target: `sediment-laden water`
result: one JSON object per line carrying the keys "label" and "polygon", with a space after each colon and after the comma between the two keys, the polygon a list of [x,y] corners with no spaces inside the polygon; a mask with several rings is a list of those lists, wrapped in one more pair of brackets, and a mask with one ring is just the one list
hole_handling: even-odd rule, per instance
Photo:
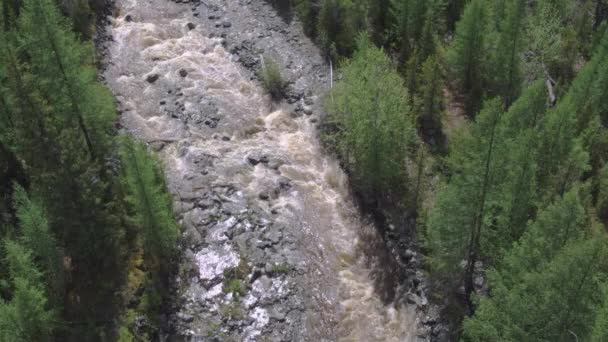
{"label": "sediment-laden water", "polygon": [[[258,1],[214,0],[198,2],[158,0],[115,0],[116,12],[109,31],[114,40],[108,44],[106,80],[120,103],[121,123],[126,130],[158,151],[164,165],[170,189],[176,199],[176,212],[184,227],[182,247],[184,252],[176,287],[175,313],[166,317],[169,340],[179,337],[189,340],[239,340],[414,341],[419,337],[417,306],[395,298],[398,282],[393,279],[390,258],[376,229],[361,218],[348,189],[347,180],[336,161],[325,155],[318,142],[316,127],[321,111],[322,97],[329,88],[328,69],[314,47],[295,24],[287,25],[266,5]],[[262,55],[277,60],[292,83],[287,101],[273,105],[250,70],[261,64]],[[237,298],[223,290],[225,271],[245,262],[248,274],[243,280],[246,290]]]}

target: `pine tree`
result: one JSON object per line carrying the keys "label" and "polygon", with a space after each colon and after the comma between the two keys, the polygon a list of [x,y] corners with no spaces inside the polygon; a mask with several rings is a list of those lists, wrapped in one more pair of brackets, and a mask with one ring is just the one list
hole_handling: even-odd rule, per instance
{"label": "pine tree", "polygon": [[9,267],[13,294],[9,302],[0,299],[0,340],[5,341],[47,341],[51,340],[52,333],[57,325],[56,313],[48,307],[41,273],[34,263],[31,251],[17,243],[9,240],[5,240],[6,261]]}
{"label": "pine tree", "polygon": [[523,44],[523,29],[524,25],[526,0],[506,0],[504,11],[504,18],[501,18],[500,22],[496,49],[494,51],[492,64],[493,68],[495,94],[503,98],[505,106],[509,107],[518,96],[522,79],[520,67],[521,55]]}
{"label": "pine tree", "polygon": [[124,168],[124,182],[128,191],[127,201],[134,208],[134,220],[142,231],[145,262],[149,272],[148,285],[146,293],[148,310],[157,311],[168,288],[167,279],[169,272],[168,266],[170,261],[174,256],[179,230],[172,215],[172,201],[170,196],[166,191],[164,176],[160,169],[156,160],[148,154],[146,147],[125,136],[121,145],[121,158]]}
{"label": "pine tree", "polygon": [[487,55],[484,37],[484,33],[487,27],[486,18],[486,12],[484,2],[480,0],[473,0],[467,4],[461,20],[457,24],[454,39],[447,53],[447,61],[453,75],[460,89],[467,97],[467,111],[471,117],[479,110],[484,87],[484,67],[487,62]]}
{"label": "pine tree", "polygon": [[[23,44],[31,58],[31,70],[35,77],[37,84],[53,107],[54,119],[59,120],[64,125],[77,127],[88,153],[93,158],[103,154],[107,145],[107,133],[115,116],[113,103],[106,100],[110,97],[104,95],[104,88],[99,86],[95,78],[95,70],[91,67],[92,57],[92,50],[90,46],[79,42],[75,35],[71,31],[66,21],[61,15],[52,0],[26,0],[19,19],[19,26]],[[97,97],[98,92],[103,95]]]}
{"label": "pine tree", "polygon": [[[543,340],[560,341],[572,341],[573,335],[582,340],[588,340],[591,331],[589,322],[593,320],[598,307],[598,301],[603,282],[606,278],[606,270],[604,266],[606,259],[606,241],[604,235],[592,238],[567,242],[564,247],[554,251],[554,258],[538,260],[545,266],[540,268],[527,268],[527,263],[518,266],[519,272],[513,282],[503,282],[502,276],[512,277],[507,270],[492,271],[489,276],[492,288],[491,297],[481,299],[479,308],[471,319],[467,319],[464,324],[465,341],[495,340],[508,341]],[[512,261],[517,262],[517,256]]]}
{"label": "pine tree", "polygon": [[[501,143],[497,149],[497,153],[503,161],[504,165],[508,165],[498,181],[496,189],[496,200],[491,204],[493,214],[490,221],[494,223],[488,227],[489,232],[485,244],[491,245],[494,251],[507,251],[513,242],[518,240],[525,229],[528,219],[532,217],[536,206],[537,198],[536,176],[537,166],[538,136],[539,124],[546,109],[547,105],[544,82],[540,81],[527,88],[502,118],[499,134]],[[491,260],[500,259],[502,252],[496,252]]]}
{"label": "pine tree", "polygon": [[48,294],[58,302],[63,301],[63,287],[64,283],[63,270],[63,266],[61,262],[61,256],[58,249],[56,240],[50,230],[49,225],[42,208],[38,203],[31,201],[23,188],[19,185],[15,185],[13,198],[15,203],[16,214],[21,232],[21,241],[24,246],[32,251],[32,255],[36,258],[49,284],[49,289]]}
{"label": "pine tree", "polygon": [[391,0],[389,10],[391,21],[390,38],[395,45],[400,54],[400,61],[402,65],[410,60],[416,51],[420,54],[419,58],[423,61],[433,53],[435,49],[435,35],[438,30],[439,20],[438,16],[443,10],[443,2],[435,0],[428,1],[420,0]]}
{"label": "pine tree", "polygon": [[418,119],[418,123],[423,133],[428,135],[441,145],[443,144],[442,127],[443,105],[443,81],[440,66],[435,57],[431,55],[423,64],[421,69],[421,85],[419,91],[415,99],[415,108]]}
{"label": "pine tree", "polygon": [[518,243],[514,246],[505,257],[501,265],[502,281],[509,286],[516,283],[521,276],[521,272],[541,270],[546,262],[552,260],[559,251],[570,241],[582,238],[586,222],[586,214],[579,194],[580,188],[574,188],[542,210],[532,224],[528,227]]}
{"label": "pine tree", "polygon": [[128,200],[135,207],[136,220],[143,230],[146,248],[153,255],[161,259],[170,257],[173,253],[178,233],[178,229],[172,216],[172,203],[171,198],[166,192],[166,187],[163,175],[156,160],[149,155],[145,146],[135,142],[131,139],[125,138],[122,143],[121,154],[125,170],[124,178],[129,194]]}
{"label": "pine tree", "polygon": [[590,341],[593,342],[602,342],[608,340],[608,289],[606,285],[602,289],[602,293],[603,295],[601,303],[601,307],[596,311],[595,323],[592,331]]}
{"label": "pine tree", "polygon": [[408,149],[416,141],[413,118],[409,112],[408,97],[401,80],[392,67],[389,59],[382,50],[375,47],[365,36],[360,36],[358,43],[358,49],[351,60],[347,61],[341,69],[343,78],[334,88],[328,98],[327,109],[343,128],[340,138],[341,154],[349,161],[348,168],[353,171],[353,177],[356,188],[374,202],[388,195],[402,192],[407,181],[405,168],[409,155]]}
{"label": "pine tree", "polygon": [[2,134],[8,147],[12,149],[15,153],[25,161],[27,166],[35,170],[47,168],[49,163],[53,163],[55,154],[54,142],[49,131],[46,119],[46,111],[40,100],[39,94],[32,84],[31,77],[27,74],[25,65],[17,57],[22,53],[16,32],[12,28],[9,22],[14,21],[14,14],[5,12],[10,10],[11,6],[1,6],[0,11],[0,68],[0,84],[3,108],[4,126]]}
{"label": "pine tree", "polygon": [[[493,201],[494,189],[499,178],[497,172],[502,170],[496,151],[499,137],[498,133],[502,110],[500,104],[496,99],[486,103],[471,131],[471,135],[459,137],[449,161],[453,173],[446,187],[440,191],[435,206],[430,215],[427,229],[428,245],[432,254],[432,263],[437,273],[447,276],[455,273],[460,275],[464,281],[467,299],[473,289],[473,269],[475,262],[495,251],[485,249],[482,243],[487,233],[487,205]],[[461,260],[466,260],[465,270],[461,271],[459,267]]]}

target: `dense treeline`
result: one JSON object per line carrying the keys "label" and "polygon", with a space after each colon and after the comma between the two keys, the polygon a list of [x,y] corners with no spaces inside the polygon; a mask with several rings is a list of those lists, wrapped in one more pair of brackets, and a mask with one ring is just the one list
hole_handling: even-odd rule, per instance
{"label": "dense treeline", "polygon": [[[427,255],[427,267],[443,293],[454,298],[464,323],[455,333],[467,341],[573,340],[598,341],[606,339],[607,240],[608,208],[608,38],[607,25],[608,3],[601,0],[502,0],[438,1],[396,0],[384,1],[298,0],[291,2],[307,33],[312,36],[330,59],[339,64],[340,79],[327,97],[324,139],[340,157],[363,201],[375,208],[404,205],[417,211],[419,237]],[[446,127],[452,123],[442,114],[450,107],[462,107],[469,121],[462,128]],[[441,176],[439,183],[428,180],[438,172]],[[479,282],[480,271],[487,281]],[[444,135],[449,133],[449,147]]]}
{"label": "dense treeline", "polygon": [[130,312],[148,314],[149,322],[154,323],[167,286],[168,263],[172,260],[178,230],[172,217],[171,205],[161,171],[144,147],[128,139],[118,139],[113,125],[116,119],[114,100],[108,90],[97,81],[92,44],[81,42],[82,32],[77,33],[52,0],[2,0],[0,8],[0,153],[2,200],[0,208],[1,257],[0,278],[0,341],[93,340],[115,339],[119,324],[121,338],[130,339],[128,318],[133,314],[123,312],[128,303]]}

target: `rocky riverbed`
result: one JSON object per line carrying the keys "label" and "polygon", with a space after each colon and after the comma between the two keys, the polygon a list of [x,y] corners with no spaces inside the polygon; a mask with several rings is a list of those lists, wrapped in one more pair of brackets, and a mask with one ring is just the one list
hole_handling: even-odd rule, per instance
{"label": "rocky riverbed", "polygon": [[[427,303],[425,280],[419,270],[418,254],[405,243],[385,244],[386,239],[370,221],[362,218],[350,194],[347,179],[336,161],[324,154],[317,141],[317,125],[322,114],[322,99],[329,87],[329,68],[314,45],[304,34],[296,21],[288,22],[263,0],[116,0],[104,43],[97,44],[106,62],[103,77],[118,99],[123,129],[151,145],[163,162],[171,193],[175,199],[175,212],[183,227],[181,246],[183,251],[175,284],[174,305],[165,319],[164,336],[169,340],[208,341],[408,341],[441,340],[437,309]],[[290,84],[288,94],[280,104],[271,102],[256,80],[256,70],[269,57],[278,63]]]}

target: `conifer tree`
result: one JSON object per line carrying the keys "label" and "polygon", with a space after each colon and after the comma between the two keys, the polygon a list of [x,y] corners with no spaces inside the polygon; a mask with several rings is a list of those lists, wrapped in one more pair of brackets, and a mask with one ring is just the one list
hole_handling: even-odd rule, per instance
{"label": "conifer tree", "polygon": [[413,145],[416,141],[413,118],[409,111],[408,98],[401,80],[392,67],[388,57],[371,43],[368,38],[362,35],[358,41],[358,49],[351,60],[345,63],[341,70],[343,78],[334,88],[328,99],[328,110],[343,128],[340,143],[342,153],[350,162],[348,166],[353,172],[355,186],[364,194],[373,198],[372,203],[384,196],[403,190],[406,183],[405,165],[409,157],[408,147]]}
{"label": "conifer tree", "polygon": [[602,289],[603,298],[602,296],[601,307],[596,311],[595,322],[591,335],[590,342],[602,342],[608,340],[608,289],[605,285]]}
{"label": "conifer tree", "polygon": [[493,68],[495,93],[503,98],[505,106],[509,107],[518,96],[522,79],[520,68],[521,54],[523,43],[523,32],[526,2],[525,0],[505,0],[504,17],[500,19],[499,29],[496,49],[494,51],[492,64]]}
{"label": "conifer tree", "polygon": [[482,0],[473,0],[466,5],[463,16],[457,24],[454,38],[447,53],[447,61],[453,75],[460,89],[467,97],[467,112],[472,117],[479,109],[484,87],[484,77],[485,73],[484,68],[487,62],[487,55],[484,37],[484,33],[487,28],[485,4]]}
{"label": "conifer tree", "polygon": [[149,310],[157,310],[167,290],[167,279],[169,262],[174,256],[179,230],[172,215],[172,201],[170,196],[166,191],[164,176],[160,169],[156,160],[149,155],[145,146],[125,136],[121,145],[121,158],[124,168],[124,182],[128,192],[127,201],[133,207],[135,221],[142,231],[145,263],[150,272],[146,292]]}
{"label": "conifer tree", "polygon": [[52,333],[57,324],[56,313],[49,308],[42,279],[42,274],[35,265],[30,250],[13,241],[5,240],[4,244],[6,255],[6,261],[9,267],[11,283],[13,287],[13,295],[9,302],[0,299],[0,340],[5,341],[27,342],[32,341],[46,341],[51,340]]}
{"label": "conifer tree", "polygon": [[[496,251],[486,249],[482,245],[487,233],[487,206],[492,202],[496,180],[500,178],[497,173],[503,169],[497,156],[498,134],[502,110],[500,104],[496,99],[486,103],[471,131],[471,136],[461,136],[457,142],[449,161],[453,173],[446,187],[439,193],[435,206],[430,215],[428,225],[428,244],[433,256],[432,263],[436,271],[445,275],[458,274],[463,278],[467,299],[473,289],[473,269],[475,262]],[[462,259],[466,261],[465,269],[461,272],[459,266]]]}
{"label": "conifer tree", "polygon": [[483,299],[474,317],[464,323],[465,341],[491,340],[510,341],[541,340],[570,341],[576,336],[581,340],[589,340],[591,322],[593,321],[601,288],[601,281],[606,274],[602,264],[606,260],[605,240],[601,238],[572,242],[558,252],[555,259],[551,260],[544,269],[533,272],[526,272],[518,282],[512,286],[506,286],[500,283],[499,275],[491,275],[493,287],[491,298]]}
{"label": "conifer tree", "polygon": [[423,132],[434,132],[432,138],[440,144],[443,144],[442,129],[443,99],[443,89],[441,69],[439,64],[434,56],[430,56],[423,64],[421,69],[421,85],[415,100],[415,107],[418,117],[418,123]]}
{"label": "conifer tree", "polygon": [[[21,37],[23,44],[31,58],[31,70],[36,78],[37,85],[46,96],[53,108],[54,119],[59,121],[64,125],[77,127],[81,135],[81,145],[85,146],[89,155],[94,158],[105,152],[107,141],[107,132],[115,115],[113,104],[107,101],[108,96],[103,95],[106,90],[98,85],[95,76],[95,71],[90,65],[92,61],[92,51],[90,46],[79,42],[67,23],[51,0],[27,0],[24,4],[19,20]],[[103,96],[96,96],[99,92]]]}
{"label": "conifer tree", "polygon": [[21,232],[21,240],[23,245],[32,251],[32,255],[37,259],[43,273],[49,284],[49,289],[48,293],[56,302],[60,302],[63,298],[63,271],[61,261],[61,256],[59,252],[56,240],[50,230],[49,225],[42,208],[38,203],[31,201],[23,188],[15,183],[14,193],[13,196],[15,204],[16,214]]}

